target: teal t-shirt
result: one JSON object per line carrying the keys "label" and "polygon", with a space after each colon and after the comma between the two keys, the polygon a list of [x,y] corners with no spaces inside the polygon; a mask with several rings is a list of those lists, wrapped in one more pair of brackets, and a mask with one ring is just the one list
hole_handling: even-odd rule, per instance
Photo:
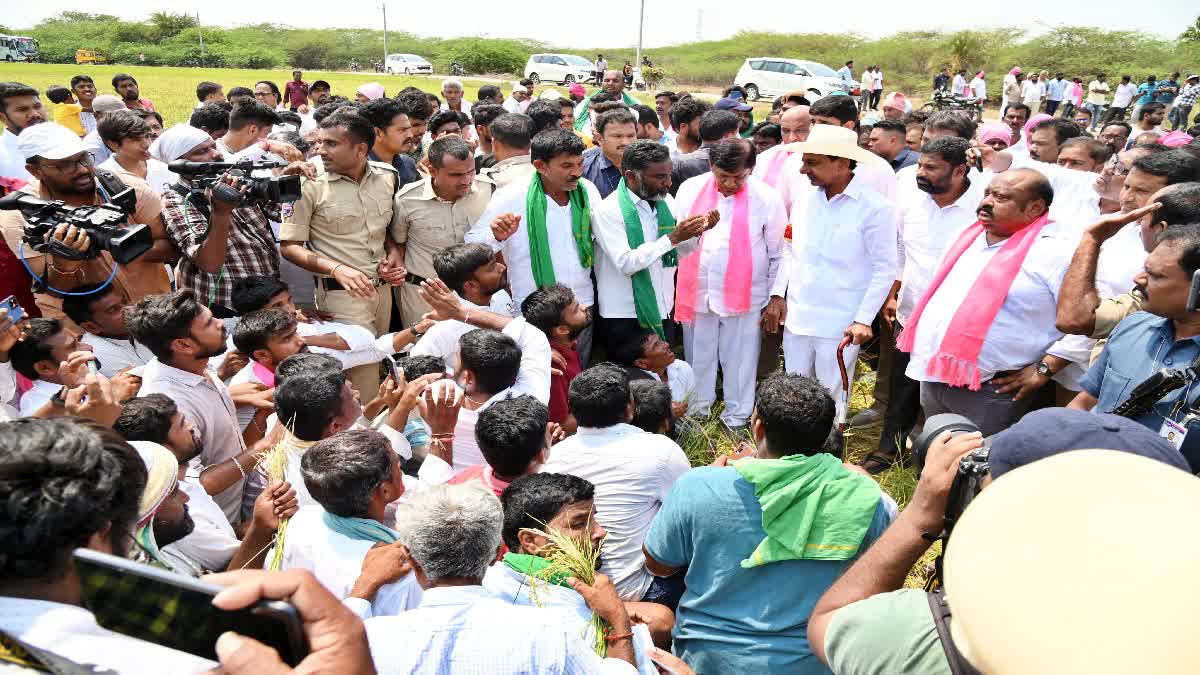
{"label": "teal t-shirt", "polygon": [[[673,651],[699,674],[752,673],[826,674],[830,672],[812,653],[806,636],[807,620],[819,598],[852,562],[794,560],[744,570],[739,563],[750,555],[765,536],[761,525],[762,513],[752,485],[732,467],[702,467],[691,470],[677,480],[650,528],[644,546],[654,560],[672,567],[687,567],[685,581],[687,588],[677,609]],[[881,501],[860,550],[860,555],[886,528],[890,519]]]}
{"label": "teal t-shirt", "polygon": [[1140,105],[1144,105],[1153,101],[1154,97],[1154,93],[1158,85],[1145,82],[1138,86],[1137,91],[1139,97],[1136,102]]}
{"label": "teal t-shirt", "polygon": [[936,624],[925,591],[918,589],[901,589],[893,592],[879,594],[841,608],[835,612],[826,632],[825,653],[837,675],[951,675],[948,658],[938,635]]}

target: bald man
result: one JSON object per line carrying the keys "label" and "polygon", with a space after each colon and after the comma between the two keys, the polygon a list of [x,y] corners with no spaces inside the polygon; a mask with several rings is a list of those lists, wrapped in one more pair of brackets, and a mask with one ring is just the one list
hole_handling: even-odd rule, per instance
{"label": "bald man", "polygon": [[[1049,354],[1064,336],[1055,325],[1057,298],[1075,243],[1051,227],[1047,215],[1055,196],[1049,182],[1041,173],[1031,170],[1014,170],[993,177],[977,210],[978,221],[967,228],[950,246],[942,261],[950,267],[944,276],[936,276],[918,303],[896,347],[912,354],[906,376],[921,383],[920,402],[927,416],[945,413],[961,414],[977,424],[985,437],[1011,426],[1028,410],[1035,393],[1069,362]],[[996,286],[996,279],[1013,278],[1007,287]],[[1014,273],[1005,268],[1009,263],[1019,266]],[[971,336],[983,336],[981,346]]]}

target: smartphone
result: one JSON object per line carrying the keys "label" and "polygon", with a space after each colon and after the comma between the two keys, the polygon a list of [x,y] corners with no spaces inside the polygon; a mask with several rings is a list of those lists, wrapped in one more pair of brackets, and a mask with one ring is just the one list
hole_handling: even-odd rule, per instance
{"label": "smartphone", "polygon": [[13,295],[11,295],[0,302],[0,309],[7,309],[7,320],[11,321],[14,326],[25,318],[24,309],[18,304]]}
{"label": "smartphone", "polygon": [[389,373],[397,387],[403,380],[403,374],[401,369],[391,355],[386,355],[385,360]]}
{"label": "smartphone", "polygon": [[298,611],[291,604],[278,600],[262,601],[240,610],[228,611],[216,608],[211,600],[223,587],[129,560],[81,548],[74,551],[73,559],[81,584],[84,606],[93,612],[99,625],[118,633],[216,661],[215,642],[222,633],[232,631],[252,638],[275,649],[282,660],[290,666],[297,666],[310,651]]}

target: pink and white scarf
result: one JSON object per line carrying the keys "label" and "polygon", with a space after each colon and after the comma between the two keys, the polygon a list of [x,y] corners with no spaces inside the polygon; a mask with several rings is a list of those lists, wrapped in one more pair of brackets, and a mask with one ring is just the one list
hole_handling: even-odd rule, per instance
{"label": "pink and white scarf", "polygon": [[[733,315],[748,312],[750,307],[753,267],[749,229],[749,184],[744,184],[734,197],[727,263],[724,276],[724,302],[726,310]],[[701,234],[698,249],[680,261],[676,292],[675,315],[676,320],[683,323],[691,323],[695,321],[698,286],[699,263],[705,234]],[[716,208],[719,195],[714,177],[711,174],[689,211],[689,216],[704,214]]]}

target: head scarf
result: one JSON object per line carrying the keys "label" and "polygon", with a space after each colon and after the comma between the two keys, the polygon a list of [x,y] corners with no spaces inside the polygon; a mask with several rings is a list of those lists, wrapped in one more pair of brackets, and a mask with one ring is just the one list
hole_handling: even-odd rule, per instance
{"label": "head scarf", "polygon": [[377,82],[372,82],[360,86],[356,91],[357,94],[361,94],[371,100],[375,100],[384,97],[385,93],[385,89],[383,85]]}
{"label": "head scarf", "polygon": [[1009,75],[1013,75],[1014,76],[1017,74],[1023,73],[1022,72],[1021,68],[1018,66],[1009,71]]}
{"label": "head scarf", "polygon": [[1191,144],[1194,140],[1192,136],[1182,131],[1173,131],[1159,138],[1158,143],[1171,148],[1179,147]]}
{"label": "head scarf", "polygon": [[577,82],[573,82],[568,88],[568,92],[572,95],[577,95],[582,96],[586,95],[586,89],[582,85]]}
{"label": "head scarf", "polygon": [[893,107],[906,112],[911,109],[904,94],[897,92],[893,92],[884,97],[883,102],[885,104],[889,104]]}
{"label": "head scarf", "polygon": [[140,550],[133,552],[140,561],[170,569],[170,565],[162,559],[153,531],[153,523],[154,515],[168,496],[175,490],[178,483],[179,460],[168,450],[158,443],[143,441],[131,441],[130,444],[138,453],[146,467],[147,473],[147,480],[139,502],[137,520],[134,535]]}
{"label": "head scarf", "polygon": [[981,70],[982,71],[978,71],[975,77],[977,78],[981,78],[981,79],[985,77],[985,71]]}
{"label": "head scarf", "polygon": [[1003,140],[1007,145],[1011,145],[1012,139],[1011,129],[1007,125],[1002,122],[991,122],[981,126],[979,130],[979,136],[978,141],[982,144],[992,140]]}
{"label": "head scarf", "polygon": [[154,141],[149,150],[152,157],[165,163],[173,161],[211,139],[208,133],[187,124],[177,124],[164,132]]}
{"label": "head scarf", "polygon": [[1023,129],[1023,134],[1025,139],[1029,139],[1033,129],[1036,125],[1045,120],[1053,119],[1053,116],[1043,113],[1039,113],[1028,120]]}

